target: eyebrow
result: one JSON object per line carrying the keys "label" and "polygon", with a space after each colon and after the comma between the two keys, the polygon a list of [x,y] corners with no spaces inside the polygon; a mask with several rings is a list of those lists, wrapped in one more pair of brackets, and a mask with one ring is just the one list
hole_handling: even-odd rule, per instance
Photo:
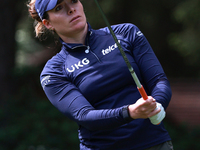
{"label": "eyebrow", "polygon": [[58,0],[56,5],[57,5],[64,1],[65,0]]}

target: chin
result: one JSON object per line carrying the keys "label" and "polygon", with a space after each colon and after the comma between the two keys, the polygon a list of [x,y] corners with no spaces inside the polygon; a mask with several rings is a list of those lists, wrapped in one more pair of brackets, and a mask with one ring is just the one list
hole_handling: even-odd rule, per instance
{"label": "chin", "polygon": [[83,22],[79,22],[75,25],[73,27],[75,31],[80,30],[85,30],[83,29],[87,28],[87,22],[85,21]]}

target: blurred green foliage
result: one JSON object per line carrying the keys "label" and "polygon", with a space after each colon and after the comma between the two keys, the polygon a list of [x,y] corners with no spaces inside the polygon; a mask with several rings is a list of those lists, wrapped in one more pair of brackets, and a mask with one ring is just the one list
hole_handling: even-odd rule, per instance
{"label": "blurred green foliage", "polygon": [[15,70],[14,78],[18,78],[15,84],[19,84],[20,88],[15,90],[17,94],[12,96],[7,100],[8,106],[0,110],[0,118],[2,121],[8,123],[0,127],[0,149],[3,150],[55,150],[78,149],[79,145],[78,140],[78,134],[77,132],[78,126],[73,122],[67,118],[56,109],[47,99],[43,92],[38,79],[38,75],[41,69],[35,68],[23,68]]}
{"label": "blurred green foliage", "polygon": [[[38,79],[38,75],[42,68],[21,68],[15,70],[14,78],[17,78],[15,84],[19,84],[20,89],[16,89],[16,95],[11,95],[7,100],[8,104],[5,108],[0,110],[0,115],[1,123],[7,122],[7,124],[1,124],[0,133],[0,149],[3,150],[79,150],[78,130],[78,126],[72,121],[67,118],[56,109],[47,99],[41,87]],[[198,142],[200,138],[200,128],[188,129],[187,125],[174,125],[170,118],[166,118],[164,121],[166,128],[171,136],[172,140],[175,150],[200,150],[200,143]]]}
{"label": "blurred green foliage", "polygon": [[[190,66],[199,67],[200,61],[200,14],[200,10],[199,5],[200,7],[200,1],[198,0],[187,0],[189,1],[184,1],[178,5],[174,11],[173,12],[173,16],[174,20],[182,25],[182,27],[180,31],[169,34],[169,43],[173,48],[179,52],[179,54],[186,58],[187,66]],[[198,74],[200,73],[199,71]]]}
{"label": "blurred green foliage", "polygon": [[[15,94],[6,96],[4,100],[0,100],[4,102],[0,110],[0,150],[75,150],[79,149],[78,133],[77,132],[78,126],[59,112],[47,99],[39,83],[39,75],[44,64],[38,67],[26,66],[27,54],[33,54],[37,51],[41,51],[45,47],[49,47],[52,43],[53,38],[51,37],[42,42],[34,38],[33,25],[33,21],[28,16],[24,3],[26,1],[21,1],[16,10],[21,11],[21,18],[16,29],[15,37],[17,44],[16,66],[13,71],[12,81]],[[169,77],[178,78],[185,77],[196,78],[200,78],[200,1],[196,0],[151,0],[130,1],[114,0],[98,0],[112,25],[126,22],[135,24],[140,28],[147,38],[159,59],[166,73]],[[172,138],[175,150],[200,150],[200,144],[198,141],[200,138],[200,128],[188,129],[187,126],[177,126],[173,124],[169,118],[165,120],[166,127]],[[82,0],[88,20],[93,28],[105,27],[105,24],[93,0]]]}
{"label": "blurred green foliage", "polygon": [[165,126],[170,135],[172,139],[173,147],[174,145],[174,150],[198,150],[200,149],[200,145],[199,141],[200,137],[200,126],[192,128],[189,129],[187,125],[188,124],[174,125],[174,123],[168,118],[167,118],[164,120]]}

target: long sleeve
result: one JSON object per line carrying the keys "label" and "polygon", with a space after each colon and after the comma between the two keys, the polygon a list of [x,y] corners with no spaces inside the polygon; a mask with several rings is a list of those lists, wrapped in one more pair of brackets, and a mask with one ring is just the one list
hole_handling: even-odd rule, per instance
{"label": "long sleeve", "polygon": [[[83,126],[89,130],[111,129],[127,123],[128,122],[124,119],[122,111],[123,111],[123,107],[121,107],[114,109],[107,109],[95,110],[95,109],[87,100],[81,93],[78,88],[69,81],[67,81],[65,76],[63,75],[62,64],[57,59],[56,61],[55,56],[53,61],[49,61],[41,74],[41,83],[46,94],[48,98],[51,102],[59,111],[79,124],[79,125]],[[52,62],[56,62],[56,65],[51,63]]]}
{"label": "long sleeve", "polygon": [[[159,126],[152,125],[149,119],[130,119],[127,109],[127,106],[135,103],[141,96],[134,81],[120,52],[117,45],[110,34],[109,29],[106,27],[98,30],[89,29],[89,33],[86,38],[89,45],[73,44],[62,42],[63,46],[61,51],[55,56],[47,62],[41,74],[40,78],[42,86],[50,102],[61,112],[69,118],[75,121],[79,126],[80,149],[103,149],[107,150],[114,149],[126,150],[131,148],[140,150],[171,140],[162,122]],[[148,42],[140,30],[134,24],[121,24],[112,26],[113,30],[116,35],[137,75],[148,94],[152,96],[167,109],[171,96],[171,89],[167,78],[160,64]]]}
{"label": "long sleeve", "polygon": [[145,37],[142,33],[138,28],[135,28],[134,33],[135,33],[133,47],[133,54],[136,61],[140,69],[141,74],[142,78],[142,82],[146,88],[148,94],[155,98],[157,101],[158,102],[162,104],[165,109],[166,109],[170,101],[172,93],[171,90],[169,82],[166,76],[160,63],[154,53],[150,45]]}

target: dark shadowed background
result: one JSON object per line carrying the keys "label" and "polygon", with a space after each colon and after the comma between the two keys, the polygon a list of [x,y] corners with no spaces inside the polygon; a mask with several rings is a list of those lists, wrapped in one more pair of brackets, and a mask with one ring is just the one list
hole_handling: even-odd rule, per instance
{"label": "dark shadowed background", "polygon": [[[46,41],[40,42],[35,36],[33,25],[33,20],[29,17],[26,6],[26,1],[22,0],[5,0],[0,2],[0,16],[1,20],[0,27],[0,150],[78,150],[79,144],[77,131],[78,127],[75,123],[68,119],[52,106],[46,97],[40,85],[39,78],[40,73],[46,61],[59,51],[59,44],[55,43],[53,37],[49,36]],[[171,102],[167,110],[167,116],[164,122],[172,138],[175,150],[200,150],[200,67],[200,0],[134,0],[130,1],[116,0],[98,0],[102,7],[111,24],[128,23],[132,23],[138,26],[147,38],[161,63],[171,83],[173,94]],[[88,20],[94,29],[100,28],[106,26],[93,0],[82,0]]]}

